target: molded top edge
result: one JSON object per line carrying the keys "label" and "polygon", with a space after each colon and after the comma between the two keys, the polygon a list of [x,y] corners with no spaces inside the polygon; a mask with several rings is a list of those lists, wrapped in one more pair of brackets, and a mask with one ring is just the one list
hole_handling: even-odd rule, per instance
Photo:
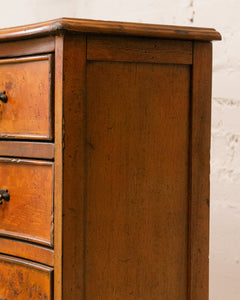
{"label": "molded top edge", "polygon": [[140,23],[121,22],[111,21],[104,21],[70,18],[62,18],[44,22],[21,26],[0,29],[0,41],[11,40],[15,40],[51,35],[56,35],[64,31],[88,33],[103,34],[139,36],[173,39],[194,40],[208,41],[217,40],[221,40],[221,34],[214,29],[210,28],[203,28],[183,26],[163,25]]}

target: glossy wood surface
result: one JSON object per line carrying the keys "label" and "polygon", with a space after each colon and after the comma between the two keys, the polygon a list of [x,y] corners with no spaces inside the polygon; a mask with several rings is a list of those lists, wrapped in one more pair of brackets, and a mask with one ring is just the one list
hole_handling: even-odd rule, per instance
{"label": "glossy wood surface", "polygon": [[54,159],[54,144],[52,143],[32,142],[12,141],[1,140],[0,143],[0,156],[16,157],[31,158],[43,159],[47,159],[51,160]]}
{"label": "glossy wood surface", "polygon": [[50,246],[53,245],[53,169],[53,163],[49,162],[34,161],[17,159],[8,159],[0,158],[1,189],[8,189],[10,196],[10,201],[0,205],[0,235],[25,240]]}
{"label": "glossy wood surface", "polygon": [[215,40],[220,40],[221,36],[215,29],[209,28],[202,28],[182,26],[175,26],[151,24],[125,22],[105,21],[101,21],[84,19],[64,18],[34,24],[2,29],[0,31],[0,41],[9,40],[14,40],[33,37],[57,34],[68,31],[73,32],[107,34],[122,35],[143,36],[173,39],[194,40],[202,40],[206,41]]}
{"label": "glossy wood surface", "polygon": [[21,258],[32,261],[38,262],[46,265],[53,266],[54,266],[54,251],[51,249],[37,245],[28,242],[24,242],[19,240],[13,240],[9,238],[5,238],[1,237],[0,240],[0,253]]}
{"label": "glossy wood surface", "polygon": [[188,41],[165,40],[144,38],[136,38],[96,35],[89,35],[87,41],[87,60],[106,61],[145,62],[146,63],[163,63],[186,64],[192,64],[192,42]]}
{"label": "glossy wood surface", "polygon": [[187,299],[187,251],[188,229],[188,170],[190,79],[190,66],[170,65],[111,63],[92,62],[87,65],[87,163],[86,236],[86,299],[149,299],[153,300],[166,299]]}
{"label": "glossy wood surface", "polygon": [[0,87],[1,91],[6,91],[8,98],[7,103],[0,102],[0,138],[48,139],[46,140],[52,139],[52,127],[51,104],[51,55],[46,55],[42,56],[31,57],[12,59],[6,59],[0,60]]}
{"label": "glossy wood surface", "polygon": [[34,263],[22,260],[0,255],[0,299],[13,300],[24,300],[28,299],[41,300],[52,300],[53,298],[52,284],[53,274],[53,269],[49,267]]}

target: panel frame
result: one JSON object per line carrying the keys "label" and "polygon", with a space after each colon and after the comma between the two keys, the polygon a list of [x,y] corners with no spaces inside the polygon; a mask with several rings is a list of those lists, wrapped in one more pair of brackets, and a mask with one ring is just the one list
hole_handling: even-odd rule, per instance
{"label": "panel frame", "polygon": [[55,273],[54,282],[55,292],[54,299],[58,300],[65,299],[79,300],[84,299],[85,288],[84,265],[84,226],[85,176],[85,128],[86,124],[85,113],[85,76],[86,54],[86,34],[75,35],[66,34],[57,36],[55,43],[56,47],[55,60],[55,175],[55,227],[54,231],[55,267]]}
{"label": "panel frame", "polygon": [[191,109],[190,116],[191,124],[190,145],[189,154],[190,158],[189,173],[189,221],[188,274],[188,300],[207,300],[209,297],[209,211],[210,203],[209,199],[210,195],[210,150],[211,128],[211,101],[212,79],[212,43],[195,41],[193,45],[192,87],[191,94]]}
{"label": "panel frame", "polygon": [[93,35],[87,35],[87,60],[92,61],[131,62],[165,64],[185,64],[192,65],[192,41],[183,41],[162,39],[146,38],[128,37]]}

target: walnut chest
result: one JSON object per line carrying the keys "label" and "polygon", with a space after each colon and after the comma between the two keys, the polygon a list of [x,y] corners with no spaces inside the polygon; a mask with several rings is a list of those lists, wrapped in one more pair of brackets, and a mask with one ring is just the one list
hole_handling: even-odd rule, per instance
{"label": "walnut chest", "polygon": [[0,30],[0,299],[101,300],[208,300],[209,209],[209,168],[212,48],[211,41],[221,39],[220,34],[213,29],[84,20],[64,18],[48,22]]}

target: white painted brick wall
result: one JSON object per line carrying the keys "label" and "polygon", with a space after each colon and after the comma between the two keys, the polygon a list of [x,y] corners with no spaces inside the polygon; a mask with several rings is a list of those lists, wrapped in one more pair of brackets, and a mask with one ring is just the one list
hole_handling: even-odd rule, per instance
{"label": "white painted brick wall", "polygon": [[240,0],[124,0],[21,0],[8,0],[1,4],[1,10],[0,27],[5,27],[41,21],[63,16],[111,20],[144,22],[164,24],[192,25],[206,27],[214,27],[222,33],[224,41],[214,43],[213,95],[212,110],[212,139],[211,162],[211,227],[210,278],[210,300],[240,300],[240,294],[240,54],[240,21],[239,17],[240,7]]}

